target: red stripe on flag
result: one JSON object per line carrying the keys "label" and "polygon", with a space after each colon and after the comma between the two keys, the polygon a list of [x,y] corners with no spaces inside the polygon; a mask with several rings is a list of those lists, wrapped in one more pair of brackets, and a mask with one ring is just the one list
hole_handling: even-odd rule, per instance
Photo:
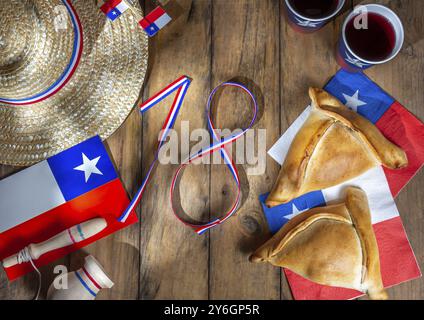
{"label": "red stripe on flag", "polygon": [[143,29],[145,29],[152,24],[150,23],[152,22],[150,22],[146,19],[145,18],[140,21],[139,22],[139,23]]}
{"label": "red stripe on flag", "polygon": [[[382,276],[385,287],[390,287],[406,281],[420,277],[421,273],[415,257],[399,216],[373,225],[379,249]],[[320,285],[307,280],[291,271],[285,269],[286,276],[289,281],[293,296],[297,300],[344,300],[356,298],[362,295],[362,293],[354,290],[326,286]]]}
{"label": "red stripe on flag", "polygon": [[[0,234],[0,259],[3,259],[11,255],[16,253],[31,243],[36,243],[44,241],[74,225],[98,217],[104,217],[109,225],[100,233],[88,239],[70,246],[56,250],[41,256],[35,263],[38,266],[43,266],[102,238],[137,221],[137,215],[133,212],[129,217],[124,224],[116,220],[129,204],[129,200],[120,180],[116,179],[108,183],[24,223]],[[34,270],[29,262],[9,268],[5,269],[8,277],[10,281]]]}
{"label": "red stripe on flag", "polygon": [[402,148],[406,152],[409,164],[406,168],[395,170],[384,168],[385,173],[393,196],[396,197],[404,186],[408,183],[424,164],[424,124],[420,121],[398,102],[395,102],[383,115],[376,124],[376,125],[384,135],[387,138]]}
{"label": "red stripe on flag", "polygon": [[417,263],[416,258],[409,242],[400,217],[397,217],[392,219],[375,224],[374,229],[380,253],[382,278],[386,288],[421,276],[421,272]]}
{"label": "red stripe on flag", "polygon": [[162,9],[163,8],[159,6],[156,8],[148,14],[145,18],[146,20],[151,22],[152,23],[154,22],[160,17],[164,14],[167,13]]}
{"label": "red stripe on flag", "polygon": [[101,11],[107,14],[120,3],[123,1],[121,0],[110,0],[106,2],[100,7]]}

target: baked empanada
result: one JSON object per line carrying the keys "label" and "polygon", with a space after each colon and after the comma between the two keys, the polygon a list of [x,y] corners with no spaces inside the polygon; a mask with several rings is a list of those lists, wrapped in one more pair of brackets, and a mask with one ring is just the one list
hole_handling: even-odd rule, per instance
{"label": "baked empanada", "polygon": [[350,187],[346,189],[346,198],[344,203],[311,209],[294,217],[286,224],[269,240],[254,252],[250,257],[251,262],[268,262],[276,266],[287,268],[309,280],[324,285],[355,289],[369,295],[371,299],[387,299],[387,295],[384,289],[381,278],[379,254],[376,240],[371,222],[371,218],[366,195],[361,189]]}
{"label": "baked empanada", "polygon": [[311,191],[323,189],[336,185],[360,175],[375,166],[380,165],[393,169],[405,167],[408,163],[405,152],[385,138],[375,125],[360,115],[346,107],[334,97],[323,90],[310,88],[309,92],[312,102],[312,109],[311,114],[297,134],[292,143],[273,188],[266,201],[266,205],[271,207],[288,202],[301,195]]}

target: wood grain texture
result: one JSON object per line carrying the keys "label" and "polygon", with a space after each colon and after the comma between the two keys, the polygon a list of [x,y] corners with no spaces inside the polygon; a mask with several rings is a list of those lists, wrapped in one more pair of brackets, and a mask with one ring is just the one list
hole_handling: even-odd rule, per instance
{"label": "wood grain texture", "polygon": [[[212,32],[213,45],[212,60],[212,81],[214,86],[234,78],[251,88],[257,97],[261,109],[266,110],[255,126],[255,134],[258,135],[258,129],[266,129],[269,146],[279,136],[279,98],[278,94],[279,84],[279,70],[278,66],[279,52],[279,1],[238,0],[236,1],[214,1],[212,15],[213,19]],[[269,158],[265,174],[247,176],[248,184],[243,190],[244,202],[238,213],[218,228],[211,230],[210,235],[210,299],[279,299],[280,295],[279,281],[280,277],[280,270],[264,265],[256,265],[249,262],[248,257],[252,250],[262,242],[268,231],[261,212],[258,195],[268,191],[277,172],[275,164]],[[216,127],[229,129],[244,128],[250,121],[251,115],[250,101],[241,93],[225,89],[215,110]],[[233,180],[226,165],[211,165],[211,212],[216,214],[226,212],[235,198],[235,190]],[[247,174],[248,165],[243,165],[238,167],[242,174]],[[233,144],[233,157],[237,149]],[[254,143],[256,150],[258,145]]]}
{"label": "wood grain texture", "polygon": [[[139,295],[139,278],[140,256],[139,252],[140,234],[140,221],[118,232],[96,242],[70,255],[70,269],[75,270],[79,268],[83,265],[85,256],[90,253],[98,260],[115,284],[112,290],[102,290],[99,294],[97,299],[138,299]],[[139,181],[141,180],[142,158],[142,133],[141,118],[139,113],[135,108],[126,121],[125,125],[120,127],[111,137],[107,139],[107,146],[114,161],[123,183],[130,196],[137,191]],[[140,211],[138,207],[137,213],[140,217]]]}
{"label": "wood grain texture", "polygon": [[[339,68],[335,60],[335,49],[344,17],[353,6],[367,1],[347,0],[344,13],[315,34],[301,34],[294,31],[287,24],[283,0],[161,0],[174,16],[174,21],[151,40],[148,77],[141,94],[145,100],[182,74],[192,77],[193,81],[176,124],[177,137],[188,135],[198,128],[206,128],[204,110],[207,97],[212,88],[226,80],[235,80],[245,83],[258,97],[261,116],[254,128],[267,130],[267,149],[271,146],[308,104],[307,87],[312,86],[322,87]],[[143,202],[138,209],[140,222],[43,268],[42,298],[54,277],[53,269],[56,264],[63,264],[73,270],[80,267],[85,256],[90,252],[100,261],[115,283],[113,289],[100,292],[100,299],[291,299],[290,289],[281,271],[267,264],[250,264],[247,259],[250,252],[269,235],[257,196],[269,190],[278,172],[278,165],[268,156],[264,175],[246,175],[253,165],[239,165],[243,186],[243,204],[237,214],[222,225],[200,236],[176,220],[169,205],[169,187],[176,165],[160,164],[145,193]],[[403,104],[420,119],[424,120],[424,2],[417,0],[373,0],[395,9],[404,23],[406,39],[399,56],[391,62],[368,70],[367,75]],[[106,141],[129,196],[133,196],[153,157],[159,132],[172,101],[172,96],[141,117],[135,109],[122,127]],[[198,165],[187,168],[181,181],[182,205],[193,218],[206,219],[219,215],[231,205],[235,190],[232,178],[225,165]],[[420,266],[424,271],[424,175],[421,171],[406,187],[396,200],[406,230]],[[225,89],[214,107],[214,120],[217,127],[233,129],[245,125],[250,118],[249,100],[242,94],[232,89]],[[5,273],[0,270],[0,299],[31,299],[36,291],[36,275],[32,273],[12,283],[8,282]],[[391,299],[424,299],[424,280],[418,279],[388,289]],[[0,165],[0,177],[4,177],[20,169]],[[150,0],[145,2],[147,13],[155,6]],[[197,143],[199,137],[192,136],[191,146]],[[181,158],[187,152],[179,147]],[[181,122],[189,121],[189,129]],[[235,145],[232,149],[233,156],[237,150]]]}
{"label": "wood grain texture", "polygon": [[[140,299],[164,299],[168,298],[189,299],[204,299],[208,297],[208,235],[199,237],[192,229],[186,227],[175,218],[171,210],[169,198],[169,186],[176,168],[171,165],[159,165],[144,196],[142,205],[140,287]],[[210,13],[211,7],[209,1],[186,1],[178,1],[183,12],[168,30],[159,34],[151,43],[154,54],[151,59],[152,71],[145,92],[145,97],[151,96],[181,75],[186,74],[194,79],[187,94],[175,127],[179,136],[182,120],[189,121],[190,130],[206,127],[203,108],[206,101],[210,85]],[[181,184],[183,207],[197,219],[209,215],[209,173],[208,168],[190,166],[184,173]],[[150,163],[159,134],[173,98],[169,98],[143,116],[143,163]]]}

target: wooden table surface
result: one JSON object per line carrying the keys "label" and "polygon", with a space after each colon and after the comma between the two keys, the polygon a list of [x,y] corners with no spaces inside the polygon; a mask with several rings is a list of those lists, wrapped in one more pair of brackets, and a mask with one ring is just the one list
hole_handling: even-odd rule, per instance
{"label": "wooden table surface", "polygon": [[[358,1],[347,0],[345,12],[318,32],[308,35],[296,33],[287,25],[282,0],[178,0],[180,16],[151,41],[149,69],[142,95],[144,100],[184,73],[194,79],[176,125],[178,131],[182,120],[189,121],[190,129],[206,128],[204,108],[207,97],[211,89],[225,80],[236,78],[253,84],[264,114],[254,128],[267,130],[267,150],[296,118],[308,103],[307,88],[311,86],[322,87],[338,69],[334,56],[335,46],[344,16]],[[53,267],[57,264],[63,264],[73,270],[81,267],[84,255],[92,254],[101,262],[115,283],[113,289],[100,292],[99,299],[291,299],[290,290],[280,269],[266,264],[250,264],[247,256],[269,235],[257,197],[270,189],[279,169],[277,164],[268,156],[265,175],[247,176],[248,183],[243,187],[244,203],[236,215],[222,225],[200,236],[176,220],[168,204],[170,180],[175,171],[175,165],[159,165],[138,209],[140,222],[41,269],[43,276],[42,297],[54,278]],[[393,0],[389,1],[364,1],[383,3],[396,11],[404,23],[406,37],[403,49],[395,60],[367,71],[367,75],[395,97],[419,118],[424,120],[424,0]],[[141,118],[135,110],[121,128],[106,140],[129,195],[134,193],[152,158],[157,137],[169,105],[169,100]],[[226,209],[231,203],[235,190],[229,173],[224,165],[198,165],[187,169],[182,180],[184,208],[198,216],[209,217]],[[424,172],[420,171],[396,199],[406,230],[420,266],[424,270]],[[217,127],[238,128],[247,121],[248,113],[242,111],[246,102],[241,95],[231,93],[220,98],[216,119]],[[34,295],[37,285],[35,272],[12,283],[8,282],[3,269],[0,273],[0,299],[29,299]],[[418,279],[389,289],[390,297],[394,299],[424,299],[424,280]],[[2,166],[0,172],[1,177],[14,172],[17,168]],[[246,166],[242,165],[240,171],[245,172]],[[152,10],[152,5],[148,4],[146,10]]]}

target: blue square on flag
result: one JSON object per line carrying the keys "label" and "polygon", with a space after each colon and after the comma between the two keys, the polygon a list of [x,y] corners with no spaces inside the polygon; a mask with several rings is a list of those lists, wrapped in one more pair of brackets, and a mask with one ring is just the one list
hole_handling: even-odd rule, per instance
{"label": "blue square on flag", "polygon": [[116,8],[112,10],[108,13],[107,12],[107,17],[113,21],[119,17],[122,13]]}
{"label": "blue square on flag", "polygon": [[162,7],[158,6],[144,18],[138,22],[148,35],[150,37],[154,36],[156,33],[164,27],[172,20],[170,16],[166,13]]}
{"label": "blue square on flag", "polygon": [[100,9],[109,19],[113,21],[116,19],[129,8],[128,4],[123,0],[109,0],[105,2],[104,3]]}
{"label": "blue square on flag", "polygon": [[375,124],[389,108],[394,103],[394,99],[385,92],[371,80],[360,73],[350,73],[344,70],[340,70],[329,82],[324,89],[336,97],[344,104],[356,112],[357,112]]}
{"label": "blue square on flag", "polygon": [[160,29],[153,23],[149,25],[145,30],[149,37],[155,36],[154,35],[158,32],[159,32]]}
{"label": "blue square on flag", "polygon": [[266,198],[268,197],[268,193],[264,194],[259,197],[269,228],[272,233],[276,233],[280,228],[292,218],[297,215],[305,211],[315,207],[322,206],[326,205],[325,199],[323,193],[320,191],[314,191],[303,195],[285,204],[283,204],[270,208],[265,205]]}
{"label": "blue square on flag", "polygon": [[52,157],[47,160],[53,174],[66,201],[73,199],[102,185],[117,178],[116,171],[102,142],[99,136],[95,136],[75,146]]}

